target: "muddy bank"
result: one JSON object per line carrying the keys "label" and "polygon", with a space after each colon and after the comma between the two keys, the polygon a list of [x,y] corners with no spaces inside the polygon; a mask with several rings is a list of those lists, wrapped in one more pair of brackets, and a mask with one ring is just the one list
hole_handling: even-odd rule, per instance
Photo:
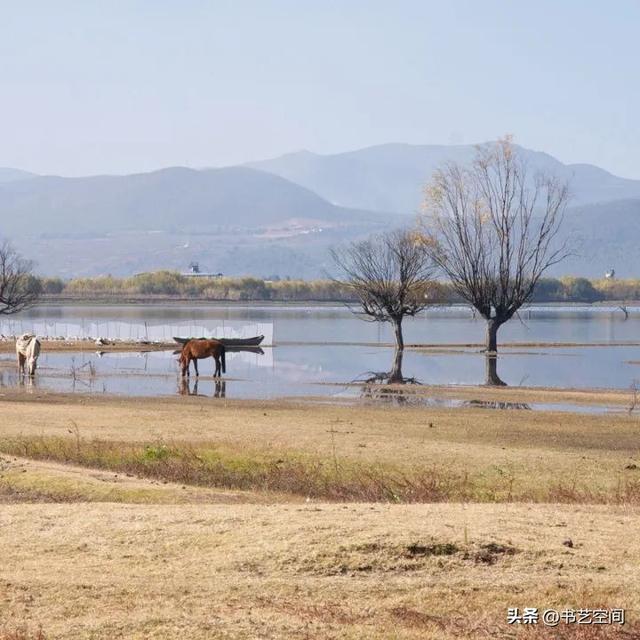
{"label": "muddy bank", "polygon": [[[173,349],[178,349],[179,345],[173,341],[163,342],[111,341],[104,343],[98,343],[94,340],[51,340],[40,338],[42,349],[47,351],[62,352],[91,352],[95,351],[106,352],[140,352],[159,351]],[[0,353],[15,353],[15,341],[11,339],[0,341]]]}

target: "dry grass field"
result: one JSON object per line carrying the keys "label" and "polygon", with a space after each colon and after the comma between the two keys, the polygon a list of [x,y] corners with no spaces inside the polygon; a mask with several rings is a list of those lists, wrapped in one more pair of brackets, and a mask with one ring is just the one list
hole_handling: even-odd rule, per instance
{"label": "dry grass field", "polygon": [[[423,408],[418,406],[335,406],[307,401],[237,401],[191,397],[140,399],[3,391],[0,397],[0,640],[112,638],[349,638],[449,640],[455,638],[640,638],[640,421],[634,412],[595,415],[517,410]],[[506,624],[507,607],[627,609],[625,626],[561,625],[555,628]],[[625,404],[623,395],[533,391],[521,390],[490,391],[493,401]],[[486,390],[459,390],[471,398]]]}

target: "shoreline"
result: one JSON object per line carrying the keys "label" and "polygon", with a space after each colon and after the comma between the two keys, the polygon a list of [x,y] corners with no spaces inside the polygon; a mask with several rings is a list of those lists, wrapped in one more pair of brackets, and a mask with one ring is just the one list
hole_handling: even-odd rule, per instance
{"label": "shoreline", "polygon": [[[171,304],[179,305],[185,303],[196,306],[241,306],[245,307],[260,306],[308,306],[327,307],[351,305],[357,305],[357,300],[329,299],[318,300],[310,299],[281,300],[273,299],[236,300],[227,298],[221,299],[196,298],[185,296],[157,295],[134,295],[122,297],[113,296],[95,297],[80,297],[45,294],[40,299],[38,306],[54,305],[65,306],[119,306],[140,305],[149,306]],[[523,308],[540,307],[556,308],[563,307],[607,308],[618,309],[622,306],[629,307],[640,307],[640,300],[604,300],[592,302],[570,301],[547,301],[531,302]],[[433,307],[471,308],[468,303],[460,302],[434,303]]]}
{"label": "shoreline", "polygon": [[[517,406],[510,408],[510,404],[539,404],[558,405],[558,410],[551,409],[544,414],[555,412],[582,415],[577,412],[561,409],[562,405],[572,405],[588,407],[608,407],[626,409],[633,403],[633,392],[627,389],[528,387],[496,387],[481,385],[415,385],[351,383],[315,383],[319,386],[328,386],[358,388],[366,387],[373,392],[401,396],[408,399],[462,400],[504,404],[500,411],[519,411]],[[5,387],[0,392],[0,401],[21,402],[31,403],[45,400],[53,402],[94,402],[102,404],[153,403],[165,405],[181,405],[185,402],[201,402],[222,401],[225,407],[235,406],[240,409],[260,408],[267,405],[284,409],[319,406],[383,409],[396,410],[400,407],[390,407],[382,401],[361,402],[360,398],[335,398],[315,395],[285,396],[276,396],[268,398],[211,398],[207,395],[185,396],[168,394],[153,396],[96,392],[64,392],[38,388],[34,393],[18,387]],[[452,407],[437,408],[455,412],[484,410],[482,406]],[[210,376],[199,376],[201,382],[216,380]],[[638,410],[634,408],[628,415],[636,416]],[[234,382],[232,378],[223,378],[222,381]],[[430,410],[434,407],[423,408],[419,410]]]}
{"label": "shoreline", "polygon": [[[114,340],[107,344],[96,344],[94,339],[61,339],[38,336],[44,348],[57,352],[100,351],[104,352],[157,351],[179,349],[180,345],[174,341],[148,341]],[[575,348],[640,347],[640,341],[579,342],[523,341],[521,342],[505,342],[500,344],[500,349],[547,348],[551,349],[562,348],[570,349]],[[261,344],[260,348],[272,348],[280,346],[339,346],[350,347],[354,346],[369,347],[392,348],[396,346],[391,342],[351,342],[329,341],[288,341],[284,340],[268,344]],[[482,352],[486,344],[479,342],[448,342],[444,343],[409,343],[403,348],[408,351],[427,352],[440,350],[453,353],[463,349],[477,349]],[[0,341],[0,353],[13,353],[15,348],[15,337],[4,336]],[[503,354],[499,350],[497,355],[513,355],[510,351]]]}

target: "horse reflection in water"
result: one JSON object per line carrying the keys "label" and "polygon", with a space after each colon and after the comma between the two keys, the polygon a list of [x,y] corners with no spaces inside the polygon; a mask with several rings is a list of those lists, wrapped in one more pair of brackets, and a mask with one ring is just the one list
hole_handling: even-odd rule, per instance
{"label": "horse reflection in water", "polygon": [[[178,394],[185,396],[209,396],[205,393],[199,393],[198,387],[200,381],[196,379],[192,386],[190,379],[181,377],[179,381],[178,390]],[[220,379],[214,380],[214,392],[212,397],[217,398],[226,398],[226,381]]]}
{"label": "horse reflection in water", "polygon": [[32,393],[38,389],[38,380],[36,377],[17,375],[15,373],[8,371],[0,371],[0,388],[12,388],[17,386],[23,388],[26,393]]}

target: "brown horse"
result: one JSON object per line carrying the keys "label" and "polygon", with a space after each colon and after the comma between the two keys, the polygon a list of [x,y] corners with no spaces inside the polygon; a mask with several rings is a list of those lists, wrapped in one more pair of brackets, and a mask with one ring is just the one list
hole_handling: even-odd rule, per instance
{"label": "brown horse", "polygon": [[181,368],[181,376],[190,376],[190,362],[194,362],[196,376],[199,376],[197,360],[206,358],[213,357],[216,363],[214,377],[221,377],[221,372],[226,374],[226,365],[225,356],[226,350],[224,345],[220,342],[216,340],[198,339],[191,339],[183,346],[179,360]]}

